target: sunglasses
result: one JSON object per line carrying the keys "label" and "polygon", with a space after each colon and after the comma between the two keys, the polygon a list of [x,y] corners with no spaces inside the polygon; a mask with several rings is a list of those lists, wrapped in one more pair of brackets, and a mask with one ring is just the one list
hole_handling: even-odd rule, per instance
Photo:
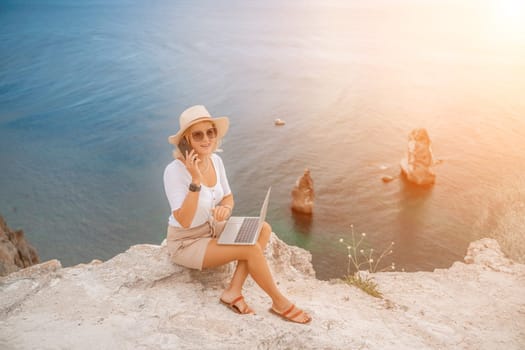
{"label": "sunglasses", "polygon": [[191,136],[194,141],[199,142],[203,140],[204,139],[204,135],[206,135],[208,139],[213,139],[217,137],[217,131],[216,127],[211,127],[213,128],[210,128],[205,131],[195,131],[191,133]]}

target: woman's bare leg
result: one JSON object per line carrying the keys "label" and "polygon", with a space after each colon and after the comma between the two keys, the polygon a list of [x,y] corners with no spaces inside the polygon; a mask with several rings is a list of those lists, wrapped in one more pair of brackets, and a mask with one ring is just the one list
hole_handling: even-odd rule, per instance
{"label": "woman's bare leg", "polygon": [[[247,262],[243,260],[239,260],[231,281],[228,287],[223,294],[224,300],[232,300],[241,294],[244,283],[248,275],[248,269]],[[272,230],[270,225],[265,222],[262,229],[258,239],[257,243],[261,248],[264,253],[264,251],[270,238]]]}
{"label": "woman's bare leg", "polygon": [[203,268],[207,268],[219,266],[235,260],[244,260],[249,273],[259,286],[271,297],[275,304],[285,304],[287,300],[280,292],[277,288],[274,282],[266,260],[260,246],[257,244],[250,246],[238,246],[218,245],[215,239],[209,243],[205,256],[203,264]]}
{"label": "woman's bare leg", "polygon": [[[280,292],[275,284],[264,255],[261,246],[257,244],[250,246],[236,246],[218,245],[217,240],[213,239],[209,244],[205,256],[203,264],[203,268],[207,268],[219,266],[235,260],[246,261],[246,265],[248,272],[259,286],[269,295],[272,300],[274,309],[282,311],[286,310],[292,303]],[[293,318],[298,322],[305,321],[310,317],[307,314],[303,313]]]}
{"label": "woman's bare leg", "polygon": [[[223,292],[220,299],[228,303],[230,303],[242,294],[242,289],[249,272],[247,262],[244,260],[238,260],[237,265],[229,285]],[[264,252],[270,238],[272,230],[270,225],[265,222],[262,229],[256,244],[258,244]],[[246,313],[254,313],[254,310],[247,305],[243,298],[234,304],[240,310],[242,310]]]}

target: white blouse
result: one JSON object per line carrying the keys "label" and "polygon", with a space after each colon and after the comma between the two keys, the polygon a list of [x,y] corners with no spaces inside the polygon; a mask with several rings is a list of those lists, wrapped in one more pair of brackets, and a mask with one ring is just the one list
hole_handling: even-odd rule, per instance
{"label": "white blouse", "polygon": [[[203,224],[211,218],[211,209],[221,202],[224,197],[232,193],[226,175],[224,165],[221,158],[215,153],[211,155],[212,164],[215,170],[217,180],[215,186],[209,187],[201,184],[201,189],[199,196],[196,212],[192,222],[190,228],[198,226]],[[189,186],[192,181],[191,175],[182,161],[175,159],[165,167],[163,179],[165,192],[171,208],[171,212],[168,222],[170,226],[179,227],[183,226],[173,217],[173,212],[180,208],[189,190]]]}

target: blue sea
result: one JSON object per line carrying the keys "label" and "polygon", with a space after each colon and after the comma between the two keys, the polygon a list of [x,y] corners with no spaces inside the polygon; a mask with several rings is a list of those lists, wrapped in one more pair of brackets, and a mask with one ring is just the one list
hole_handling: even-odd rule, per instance
{"label": "blue sea", "polygon": [[[1,1],[0,8],[0,211],[11,228],[22,229],[43,260],[58,258],[65,267],[97,259],[106,260],[136,244],[160,244],[165,237],[169,208],[163,189],[162,172],[173,156],[166,138],[178,130],[178,116],[188,105],[203,104],[216,116],[230,116],[231,126],[221,153],[236,200],[235,215],[256,215],[268,186],[273,186],[268,219],[280,239],[311,251],[318,278],[329,279],[346,274],[347,248],[338,239],[349,240],[351,224],[357,234],[367,233],[363,247],[380,251],[395,241],[393,253],[385,259],[385,266],[394,261],[398,269],[413,271],[447,267],[464,257],[469,241],[488,236],[513,237],[521,243],[525,218],[525,6],[516,1],[373,0],[369,1],[157,1]],[[443,161],[436,167],[437,183],[429,188],[415,187],[401,178],[383,184],[381,176],[399,174],[399,162],[406,152],[409,131],[424,126],[431,137],[435,157]],[[292,187],[305,168],[310,168],[316,196],[313,217],[295,216],[290,210]],[[286,126],[274,127],[276,117],[286,121]]]}

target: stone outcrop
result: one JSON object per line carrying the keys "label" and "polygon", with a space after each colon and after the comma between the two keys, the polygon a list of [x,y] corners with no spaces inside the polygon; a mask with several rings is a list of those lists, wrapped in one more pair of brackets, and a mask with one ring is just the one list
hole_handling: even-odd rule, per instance
{"label": "stone outcrop", "polygon": [[434,162],[431,147],[431,141],[425,128],[411,130],[408,139],[408,147],[406,156],[400,161],[401,170],[408,180],[418,185],[429,185],[435,183],[435,174],[433,168]]}
{"label": "stone outcrop", "polygon": [[514,263],[504,255],[497,241],[493,239],[483,238],[470,244],[467,251],[467,254],[464,259],[467,264],[476,264],[500,272],[511,272]]}
{"label": "stone outcrop", "polygon": [[291,193],[292,197],[292,201],[291,208],[296,212],[306,214],[313,214],[314,198],[314,194],[313,181],[310,175],[310,170],[305,168],[304,174],[300,177],[298,179]]}
{"label": "stone outcrop", "polygon": [[4,276],[21,268],[28,267],[39,262],[39,258],[35,248],[30,245],[25,238],[23,230],[12,231],[7,225],[3,217],[0,214],[0,276]]}
{"label": "stone outcrop", "polygon": [[316,279],[311,264],[311,254],[299,248],[288,246],[273,234],[265,253],[279,288],[314,317],[310,325],[299,325],[284,321],[269,312],[271,301],[251,279],[247,280],[243,293],[257,315],[237,315],[219,303],[219,297],[233,267],[230,263],[219,270],[201,272],[189,270],[169,263],[166,245],[138,245],[106,262],[95,261],[63,269],[57,260],[33,266],[0,278],[0,348],[8,349],[260,349],[523,349],[525,342],[525,266],[505,259],[494,240],[483,240],[471,244],[466,259],[467,263],[457,262],[449,269],[410,273],[399,272],[371,274],[386,299],[378,299],[340,281],[321,281]]}
{"label": "stone outcrop", "polygon": [[278,118],[274,120],[274,124],[277,126],[283,126],[287,123],[285,121],[279,118]]}

